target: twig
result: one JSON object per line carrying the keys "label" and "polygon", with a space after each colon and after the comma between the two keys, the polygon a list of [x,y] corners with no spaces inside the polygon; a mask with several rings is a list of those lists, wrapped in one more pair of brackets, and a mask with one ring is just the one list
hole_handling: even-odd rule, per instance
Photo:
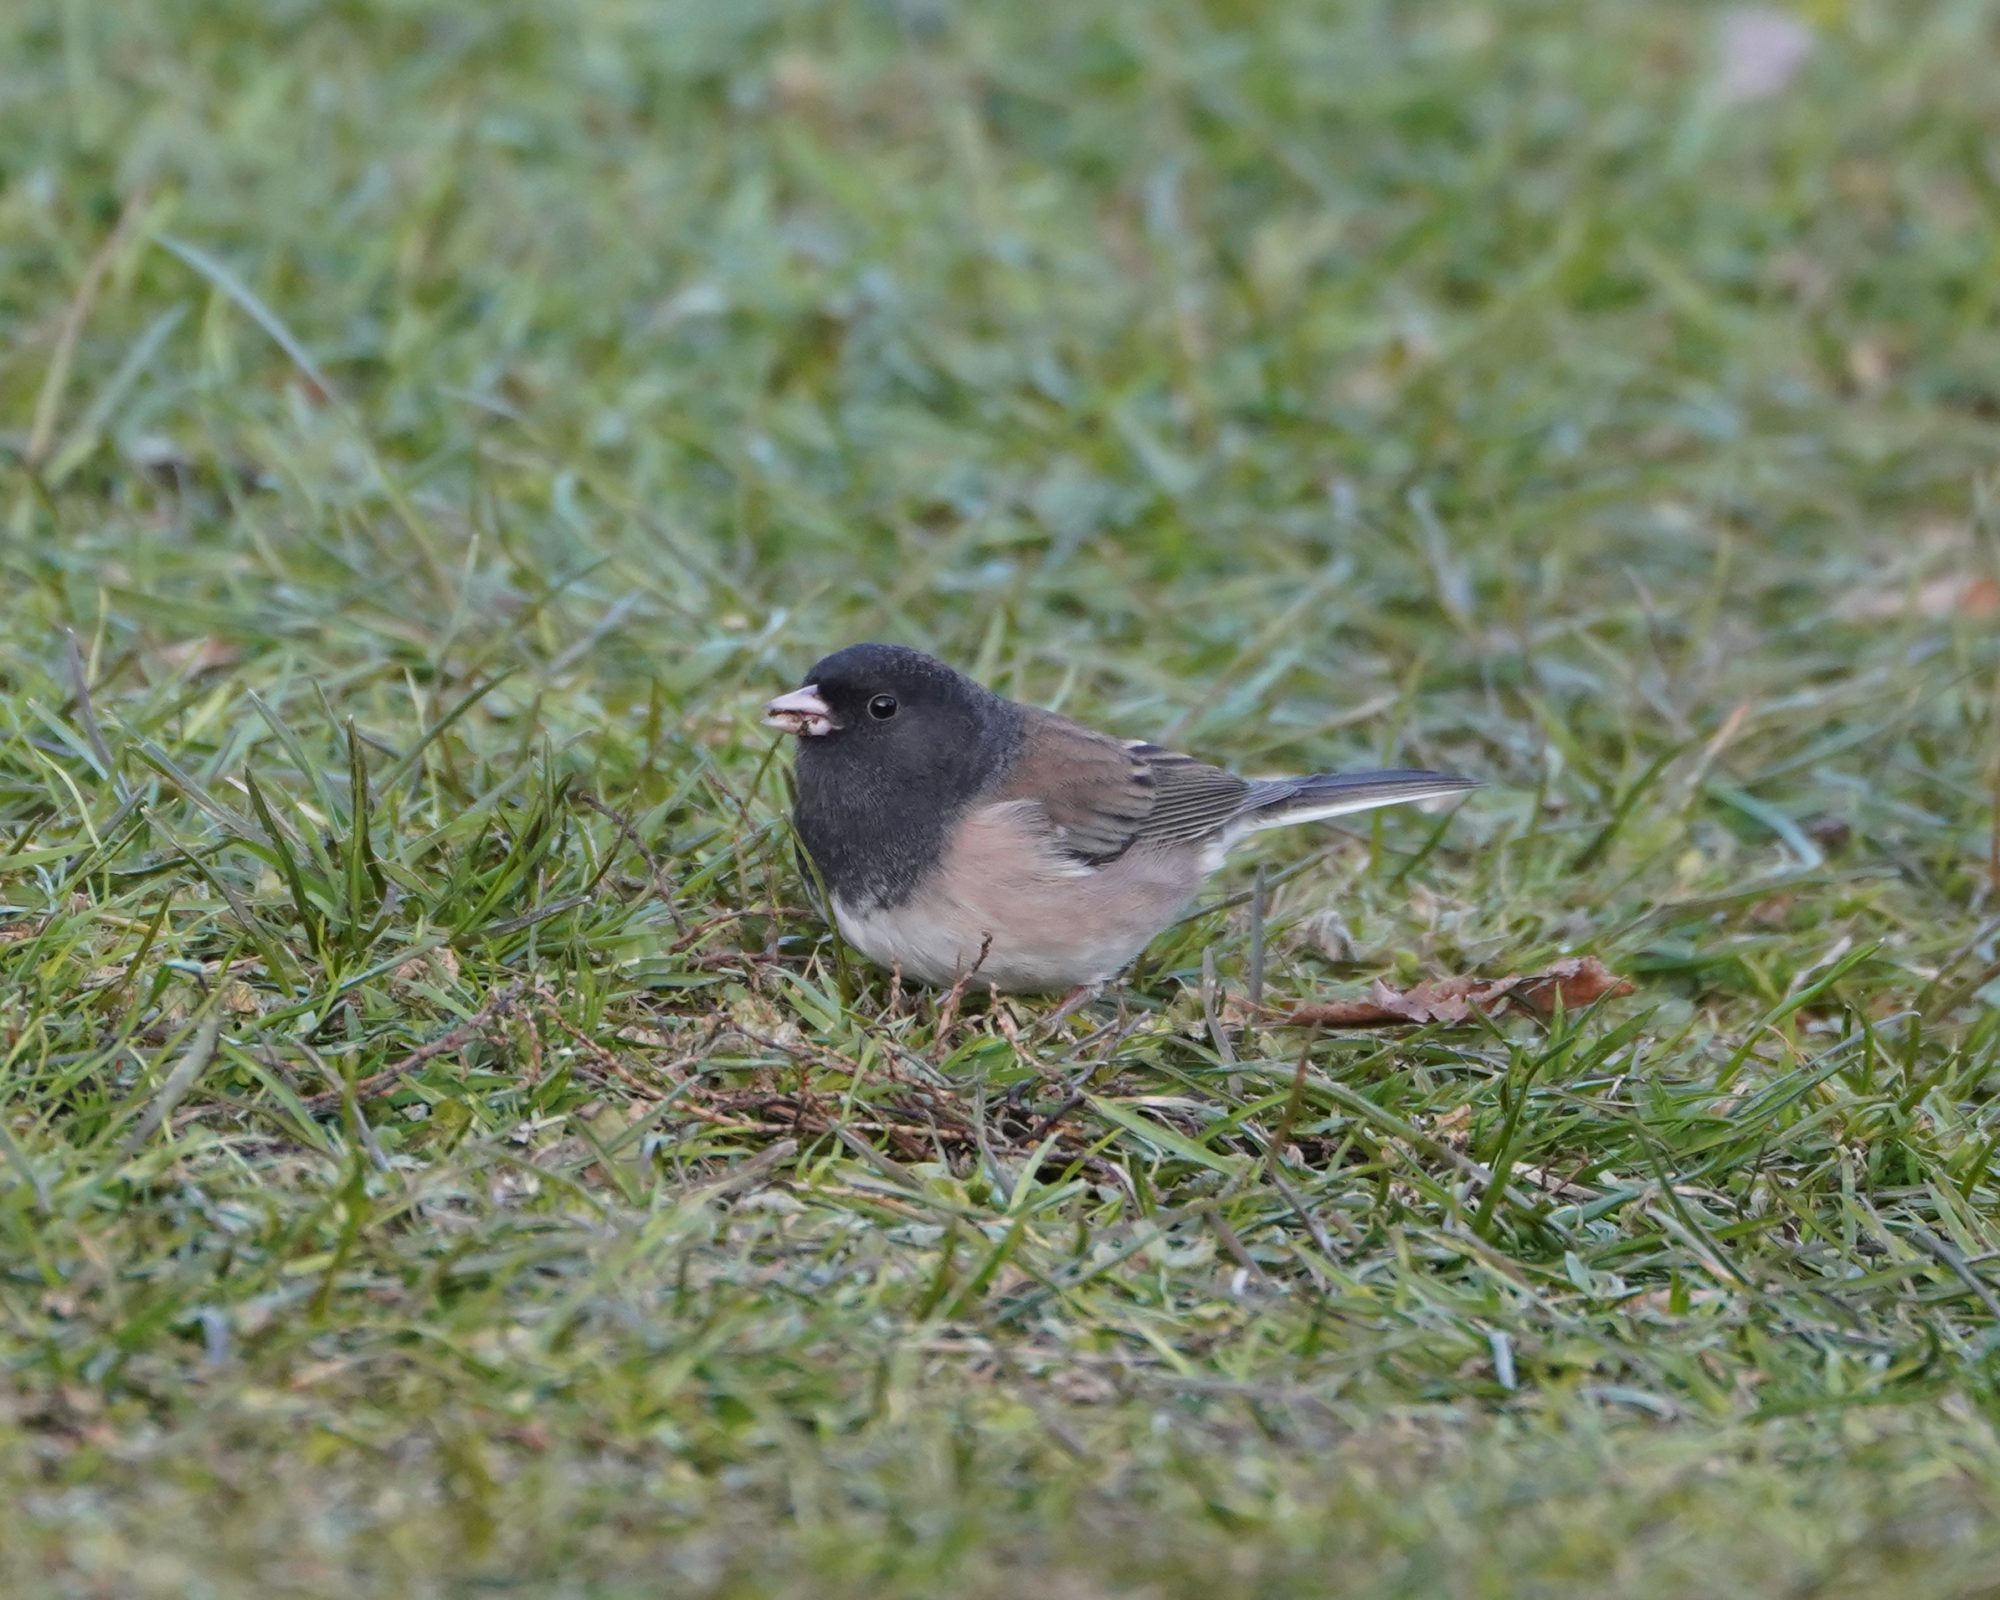
{"label": "twig", "polygon": [[547,1008],[548,1016],[594,1064],[649,1099],[659,1099],[659,1086],[648,1083],[630,1070],[614,1055],[586,1035],[561,1012],[557,998],[545,985],[536,982],[529,991]]}
{"label": "twig", "polygon": [[658,860],[638,835],[635,826],[623,813],[603,803],[588,793],[579,792],[572,795],[572,804],[608,819],[644,862],[648,870],[654,892],[665,907],[678,932],[685,936],[688,932],[687,925],[676,903],[672,889]]}
{"label": "twig", "polygon": [[1256,867],[1252,892],[1250,961],[1247,992],[1248,1007],[1253,1016],[1260,1011],[1263,1003],[1266,947],[1267,886],[1265,866],[1260,862]]}
{"label": "twig", "polygon": [[187,1048],[152,1099],[140,1121],[122,1144],[118,1154],[121,1160],[128,1157],[156,1133],[168,1116],[200,1077],[214,1055],[220,1034],[222,1019],[220,1007],[212,1002],[208,1013],[200,1021]]}
{"label": "twig", "polygon": [[[375,1098],[393,1088],[397,1082],[423,1065],[484,1035],[493,1023],[512,1013],[522,997],[524,985],[516,982],[493,994],[477,1012],[389,1066],[352,1085],[355,1100]],[[339,1108],[347,1091],[343,1087],[306,1098],[303,1103],[310,1112],[318,1115]]]}
{"label": "twig", "polygon": [[[803,917],[809,914],[797,907],[751,907],[719,913],[690,928],[677,918],[676,923],[682,934],[666,951],[667,955],[677,955],[720,926],[750,918],[769,915]],[[740,959],[753,962],[763,959],[760,954],[744,951],[730,952],[727,959]]]}

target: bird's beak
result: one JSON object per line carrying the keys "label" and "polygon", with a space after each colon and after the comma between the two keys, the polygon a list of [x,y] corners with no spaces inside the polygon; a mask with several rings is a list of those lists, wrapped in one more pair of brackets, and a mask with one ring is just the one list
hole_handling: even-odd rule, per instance
{"label": "bird's beak", "polygon": [[809,684],[770,701],[764,709],[763,724],[804,738],[822,736],[837,730],[840,725],[835,719],[830,708],[818,693],[816,685]]}

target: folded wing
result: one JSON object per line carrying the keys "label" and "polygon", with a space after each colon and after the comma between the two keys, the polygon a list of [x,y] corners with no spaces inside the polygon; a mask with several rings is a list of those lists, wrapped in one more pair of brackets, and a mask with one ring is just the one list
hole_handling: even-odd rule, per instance
{"label": "folded wing", "polygon": [[1464,792],[1474,781],[1417,769],[1248,781],[1224,770],[1144,742],[1124,742],[1045,712],[1032,712],[1023,752],[994,798],[1002,802],[1031,800],[1041,808],[1061,850],[1084,865],[1111,862],[1135,847],[1177,845],[1226,846],[1250,831]]}

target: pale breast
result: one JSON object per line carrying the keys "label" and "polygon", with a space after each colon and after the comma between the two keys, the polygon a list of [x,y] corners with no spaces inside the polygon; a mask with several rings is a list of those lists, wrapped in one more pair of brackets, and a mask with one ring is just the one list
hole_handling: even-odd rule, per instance
{"label": "pale breast", "polygon": [[1107,981],[1129,964],[1188,903],[1205,875],[1207,864],[1194,848],[1135,849],[1101,866],[1084,865],[1054,848],[1045,816],[1033,801],[1011,801],[975,810],[957,825],[947,842],[942,868],[923,892],[892,908],[859,908],[835,901],[836,920],[844,938],[870,959],[916,980],[943,986],[965,976],[969,984],[1019,992],[1057,991]]}

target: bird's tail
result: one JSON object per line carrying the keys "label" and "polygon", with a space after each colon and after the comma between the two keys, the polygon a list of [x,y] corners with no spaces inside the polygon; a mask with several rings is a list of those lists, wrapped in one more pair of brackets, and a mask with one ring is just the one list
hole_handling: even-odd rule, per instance
{"label": "bird's tail", "polygon": [[1228,825],[1228,833],[1236,836],[1261,829],[1318,820],[1386,806],[1457,795],[1478,786],[1478,781],[1429,770],[1385,770],[1348,774],[1320,774],[1291,778],[1255,781]]}

